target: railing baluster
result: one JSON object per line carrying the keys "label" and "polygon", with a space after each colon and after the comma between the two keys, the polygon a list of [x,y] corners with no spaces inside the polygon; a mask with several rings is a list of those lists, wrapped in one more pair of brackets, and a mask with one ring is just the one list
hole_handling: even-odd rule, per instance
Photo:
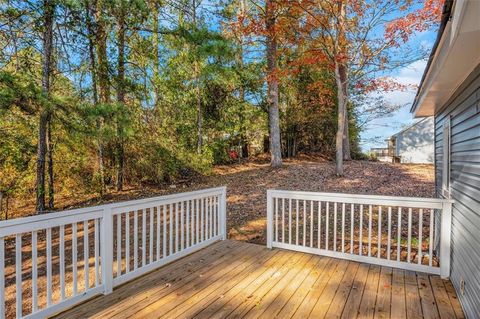
{"label": "railing baluster", "polygon": [[354,248],[354,204],[351,204],[351,212],[350,210],[351,219],[350,217],[351,223],[351,228],[350,249],[350,253],[353,254]]}
{"label": "railing baluster", "polygon": [[160,210],[161,206],[157,206],[156,209],[156,261],[160,260],[162,258],[160,257],[161,251],[161,232],[160,228],[161,224],[161,219]]}
{"label": "railing baluster", "polygon": [[154,209],[152,206],[149,210],[149,220],[150,224],[149,231],[149,263],[152,263],[153,261],[153,252],[154,232]]}
{"label": "railing baluster", "polygon": [[346,208],[345,203],[342,203],[342,235],[341,239],[342,243],[342,253],[346,252],[345,251],[345,210]]}
{"label": "railing baluster", "polygon": [[187,200],[185,205],[186,205],[185,209],[186,213],[185,224],[186,222],[186,248],[189,248],[190,246],[190,235],[191,231],[190,226],[190,200]]}
{"label": "railing baluster", "polygon": [[196,205],[195,214],[195,223],[196,239],[195,244],[198,244],[199,242],[200,235],[199,232],[199,223],[200,215],[199,217],[200,211],[200,199],[196,199],[198,200],[195,200]]}
{"label": "railing baluster", "polygon": [[[15,269],[16,297],[16,317],[19,318],[23,317],[22,308],[22,237],[21,233],[15,235]],[[4,276],[4,272],[2,272],[0,276]],[[47,285],[47,291],[49,288]],[[48,255],[47,253],[47,259]],[[48,286],[48,280],[47,283]],[[48,241],[47,244],[48,246]],[[48,258],[47,262],[48,263]],[[51,292],[51,287],[50,290]]]}
{"label": "railing baluster", "polygon": [[65,235],[65,229],[64,225],[61,225],[59,229],[59,238],[60,244],[59,242],[60,264],[59,266],[60,270],[60,298],[62,302],[65,298]]}
{"label": "railing baluster", "polygon": [[422,263],[422,244],[423,240],[422,236],[423,224],[423,209],[420,209],[419,214],[419,219],[418,238],[418,264],[421,265]]}
{"label": "railing baluster", "polygon": [[286,199],[282,198],[282,243],[285,243],[285,200]]}
{"label": "railing baluster", "polygon": [[434,225],[434,211],[435,210],[431,209],[429,211],[429,216],[430,220],[429,225],[429,264],[430,268],[432,266],[433,258],[433,241],[434,235],[433,237]]}
{"label": "railing baluster", "polygon": [[214,222],[215,228],[215,234],[216,236],[220,235],[219,232],[219,228],[220,223],[219,212],[220,211],[219,209],[220,205],[219,198],[218,196],[215,196],[215,224]]}
{"label": "railing baluster", "polygon": [[143,209],[142,212],[142,254],[142,267],[146,265],[146,219],[147,209]]}
{"label": "railing baluster", "polygon": [[381,250],[382,234],[381,230],[382,222],[382,206],[379,206],[378,209],[378,220],[377,218],[378,224],[378,229],[377,246],[378,244],[377,253],[377,258],[380,258],[381,256]]}
{"label": "railing baluster", "polygon": [[275,231],[275,241],[278,242],[278,199],[279,198],[275,197],[275,227],[274,225]]}
{"label": "railing baluster", "polygon": [[164,259],[167,255],[167,205],[163,205],[163,222],[162,220],[163,226],[163,256],[162,256]]}
{"label": "railing baluster", "polygon": [[212,224],[213,218],[213,197],[209,197],[209,238],[212,238],[213,236],[213,222]]}
{"label": "railing baluster", "polygon": [[200,200],[201,205],[200,203],[200,238],[201,242],[203,242],[205,238],[205,222],[204,224],[205,218],[204,219],[205,209],[205,200],[206,199],[202,198]]}
{"label": "railing baluster", "polygon": [[138,210],[135,210],[134,213],[134,270],[136,270],[138,266]]}
{"label": "railing baluster", "polygon": [[321,221],[322,213],[321,215],[322,206],[322,202],[320,201],[318,201],[318,213],[317,211],[318,219],[318,235],[317,233],[318,241],[318,247],[320,250],[321,244]]}
{"label": "railing baluster", "polygon": [[310,247],[313,247],[313,238],[314,220],[314,207],[313,200],[311,200],[310,203],[310,238]]}
{"label": "railing baluster", "polygon": [[299,202],[297,198],[296,203],[296,212],[295,210],[296,216],[296,245],[298,245],[299,241],[299,224],[300,220],[299,215]]}
{"label": "railing baluster", "polygon": [[410,263],[411,261],[411,243],[412,219],[412,208],[409,208],[408,213],[408,232],[407,251],[407,262]]}
{"label": "railing baluster", "polygon": [[304,199],[303,204],[303,246],[306,246],[306,220],[307,222],[306,213],[306,202]]}
{"label": "railing baluster", "polygon": [[178,202],[176,202],[175,205],[175,252],[176,254],[179,250],[179,215]]}
{"label": "railing baluster", "polygon": [[77,228],[77,224],[76,222],[72,224],[72,266],[73,286],[73,296],[76,296],[78,293],[78,287],[77,260],[77,248],[78,250],[77,243],[77,239],[78,233]]}
{"label": "railing baluster", "polygon": [[117,264],[116,262],[117,274],[116,272],[117,277],[121,276],[121,263],[122,259],[121,252],[121,213],[120,213],[116,215],[116,221],[117,225],[116,230],[117,234],[116,238],[117,244],[116,242],[117,252]]}
{"label": "railing baluster", "polygon": [[180,203],[180,226],[181,230],[180,249],[183,250],[185,245],[184,242],[185,238],[184,229],[184,203],[182,200]]}
{"label": "railing baluster", "polygon": [[397,230],[397,261],[399,262],[401,259],[401,230],[402,226],[401,221],[402,208],[400,206],[398,209],[398,213]]}
{"label": "railing baluster", "polygon": [[89,254],[88,225],[88,221],[84,221],[83,224],[83,228],[84,248],[84,282],[85,282],[84,286],[84,291],[87,291],[89,287]]}
{"label": "railing baluster", "polygon": [[363,254],[363,204],[360,205],[359,220],[359,255],[362,256]]}
{"label": "railing baluster", "polygon": [[[38,308],[38,302],[37,279],[38,273],[37,264],[37,260],[38,256],[37,249],[37,231],[32,231],[32,312],[36,312]],[[3,242],[3,237],[0,240],[0,247],[2,248],[4,247]],[[5,273],[0,270],[0,275]],[[4,282],[1,286],[1,288],[4,288]],[[0,262],[0,267],[4,265]],[[3,280],[3,274],[0,279]],[[0,297],[4,296],[3,292]],[[2,251],[2,258],[3,256],[3,249]],[[73,237],[73,232],[72,235]],[[72,249],[73,251],[73,246]],[[0,312],[3,313],[5,312]]]}
{"label": "railing baluster", "polygon": [[125,263],[126,273],[130,273],[130,213],[128,210],[125,214]]}
{"label": "railing baluster", "polygon": [[334,229],[333,250],[336,251],[337,251],[337,213],[338,205],[336,201],[334,204],[334,221],[333,223]]}
{"label": "railing baluster", "polygon": [[291,244],[292,240],[292,201],[293,200],[289,199],[289,244]]}
{"label": "railing baluster", "polygon": [[[1,319],[5,319],[6,308],[5,303],[5,244],[4,237],[0,237],[0,317]],[[32,308],[33,306],[33,295],[32,297]],[[32,284],[34,279],[32,274]],[[32,245],[33,243],[33,238],[32,240]],[[32,273],[33,273],[33,268],[32,269]],[[32,231],[32,235],[33,237],[33,233]],[[33,267],[33,263],[32,266]]]}
{"label": "railing baluster", "polygon": [[372,234],[372,205],[369,205],[369,221],[368,238],[368,256],[371,257],[371,252]]}
{"label": "railing baluster", "polygon": [[170,204],[169,207],[169,255],[172,255],[173,253],[173,219],[174,217],[173,204]]}
{"label": "railing baluster", "polygon": [[391,215],[392,211],[391,207],[388,207],[388,224],[387,241],[387,259],[390,260],[391,258]]}
{"label": "railing baluster", "polygon": [[99,236],[99,221],[96,217],[94,220],[94,241],[95,269],[95,287],[99,287],[99,279],[100,275],[99,270],[99,242],[100,244]]}
{"label": "railing baluster", "polygon": [[329,202],[326,202],[326,214],[325,231],[325,237],[326,235],[325,242],[325,249],[328,250],[329,248]]}
{"label": "railing baluster", "polygon": [[[47,274],[47,307],[51,305],[52,303],[52,249],[52,229],[47,227],[46,232],[46,249],[47,253],[46,255],[47,267],[46,272],[47,270],[46,276]],[[20,258],[20,262],[21,264],[21,260]]]}

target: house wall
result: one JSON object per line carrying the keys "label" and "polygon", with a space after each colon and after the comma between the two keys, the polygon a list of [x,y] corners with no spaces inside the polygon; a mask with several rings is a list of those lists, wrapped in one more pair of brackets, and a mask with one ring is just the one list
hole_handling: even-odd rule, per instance
{"label": "house wall", "polygon": [[[441,196],[442,180],[443,146],[443,132],[442,125],[449,115],[451,122],[451,166],[450,170],[451,174],[450,184],[451,196],[455,201],[453,205],[452,231],[451,280],[457,291],[458,296],[468,318],[478,318],[480,314],[480,65],[478,65],[457,90],[449,101],[440,110],[435,116],[435,152],[436,188],[438,196]],[[462,278],[465,282],[463,295],[462,293]]]}
{"label": "house wall", "polygon": [[434,120],[432,116],[419,122],[406,130],[401,132],[396,135],[396,153],[399,158],[401,163],[434,163]]}

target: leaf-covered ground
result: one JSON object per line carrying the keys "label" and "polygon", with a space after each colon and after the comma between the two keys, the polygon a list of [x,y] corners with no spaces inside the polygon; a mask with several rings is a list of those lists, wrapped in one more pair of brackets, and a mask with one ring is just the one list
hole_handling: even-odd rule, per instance
{"label": "leaf-covered ground", "polygon": [[434,170],[433,165],[394,164],[379,162],[359,161],[350,161],[345,164],[345,176],[340,178],[335,175],[333,162],[327,161],[313,157],[304,156],[298,159],[284,161],[284,167],[277,169],[272,169],[266,159],[215,167],[213,173],[209,176],[198,176],[178,184],[161,187],[137,187],[128,189],[122,192],[110,194],[101,200],[97,198],[92,198],[81,200],[64,200],[57,207],[62,208],[68,208],[94,205],[102,203],[132,199],[186,191],[217,186],[227,186],[227,192],[228,202],[227,206],[229,238],[264,244],[265,240],[266,216],[266,189],[275,189],[334,192],[422,197],[434,197]]}

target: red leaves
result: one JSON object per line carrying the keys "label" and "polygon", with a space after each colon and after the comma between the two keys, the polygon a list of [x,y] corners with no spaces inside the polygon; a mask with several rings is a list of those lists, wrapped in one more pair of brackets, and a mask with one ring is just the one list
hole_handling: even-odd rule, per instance
{"label": "red leaves", "polygon": [[[393,44],[393,45],[398,46],[403,42],[403,43],[407,42],[411,35],[415,32],[422,32],[431,28],[440,21],[442,6],[445,0],[424,0],[423,7],[412,12],[402,17],[396,19],[386,25],[385,32],[385,39]],[[402,7],[399,9],[407,9]]]}

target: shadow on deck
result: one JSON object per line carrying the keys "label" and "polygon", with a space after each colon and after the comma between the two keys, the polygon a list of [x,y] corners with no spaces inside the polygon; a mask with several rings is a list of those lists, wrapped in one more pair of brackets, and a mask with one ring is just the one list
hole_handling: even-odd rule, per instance
{"label": "shadow on deck", "polygon": [[307,317],[318,318],[328,317],[361,318],[385,317],[396,318],[464,318],[463,313],[451,283],[436,276],[343,260],[278,249],[270,250],[263,246],[227,240],[216,243],[202,250],[154,271],[115,289],[112,294],[97,297],[58,315],[57,318],[83,318],[87,317],[106,318],[215,318],[240,317],[253,318],[260,317],[303,318]]}

